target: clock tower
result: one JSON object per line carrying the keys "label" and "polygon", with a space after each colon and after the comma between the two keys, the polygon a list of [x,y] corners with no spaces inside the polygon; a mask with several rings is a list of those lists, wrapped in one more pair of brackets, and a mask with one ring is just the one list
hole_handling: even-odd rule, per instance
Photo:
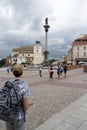
{"label": "clock tower", "polygon": [[39,64],[43,63],[44,57],[42,49],[42,44],[41,46],[40,41],[36,41],[36,44],[34,46],[34,62],[35,64]]}

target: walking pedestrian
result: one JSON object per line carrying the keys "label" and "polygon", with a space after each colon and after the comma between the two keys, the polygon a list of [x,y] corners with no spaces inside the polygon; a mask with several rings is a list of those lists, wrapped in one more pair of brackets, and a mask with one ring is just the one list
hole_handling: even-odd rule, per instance
{"label": "walking pedestrian", "polygon": [[9,66],[8,68],[7,66],[7,74],[9,74],[10,70]]}
{"label": "walking pedestrian", "polygon": [[66,77],[67,70],[67,66],[65,64],[63,68],[64,68],[64,77]]}
{"label": "walking pedestrian", "polygon": [[62,76],[63,70],[64,69],[62,65],[60,67],[60,76]]}
{"label": "walking pedestrian", "polygon": [[50,76],[48,77],[53,78],[53,75],[54,73],[52,65],[50,67],[49,74]]}
{"label": "walking pedestrian", "polygon": [[39,71],[39,76],[42,77],[42,68],[40,66]]}
{"label": "walking pedestrian", "polygon": [[57,72],[58,78],[60,78],[61,67],[62,66],[58,65]]}

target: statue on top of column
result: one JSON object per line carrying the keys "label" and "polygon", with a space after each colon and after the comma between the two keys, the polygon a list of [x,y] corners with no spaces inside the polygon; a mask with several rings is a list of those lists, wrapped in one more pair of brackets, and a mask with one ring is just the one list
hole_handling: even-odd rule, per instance
{"label": "statue on top of column", "polygon": [[48,24],[48,18],[46,18],[45,21],[46,24]]}

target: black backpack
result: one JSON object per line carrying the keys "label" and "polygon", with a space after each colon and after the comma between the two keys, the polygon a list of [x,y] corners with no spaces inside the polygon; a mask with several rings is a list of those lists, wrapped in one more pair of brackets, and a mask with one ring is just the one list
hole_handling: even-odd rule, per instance
{"label": "black backpack", "polygon": [[9,81],[6,82],[4,86],[0,91],[0,119],[6,121],[16,120],[15,119],[16,115],[17,115],[22,107],[22,96],[20,92],[20,89],[19,84],[23,83],[24,81],[19,80],[21,79],[15,79],[15,80],[11,82]]}

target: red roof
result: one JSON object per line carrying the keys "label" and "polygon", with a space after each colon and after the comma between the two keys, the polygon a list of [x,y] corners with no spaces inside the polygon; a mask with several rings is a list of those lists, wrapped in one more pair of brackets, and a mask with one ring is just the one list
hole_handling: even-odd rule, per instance
{"label": "red roof", "polygon": [[81,36],[74,40],[73,45],[74,46],[80,46],[87,45],[87,35],[82,35],[84,36]]}

